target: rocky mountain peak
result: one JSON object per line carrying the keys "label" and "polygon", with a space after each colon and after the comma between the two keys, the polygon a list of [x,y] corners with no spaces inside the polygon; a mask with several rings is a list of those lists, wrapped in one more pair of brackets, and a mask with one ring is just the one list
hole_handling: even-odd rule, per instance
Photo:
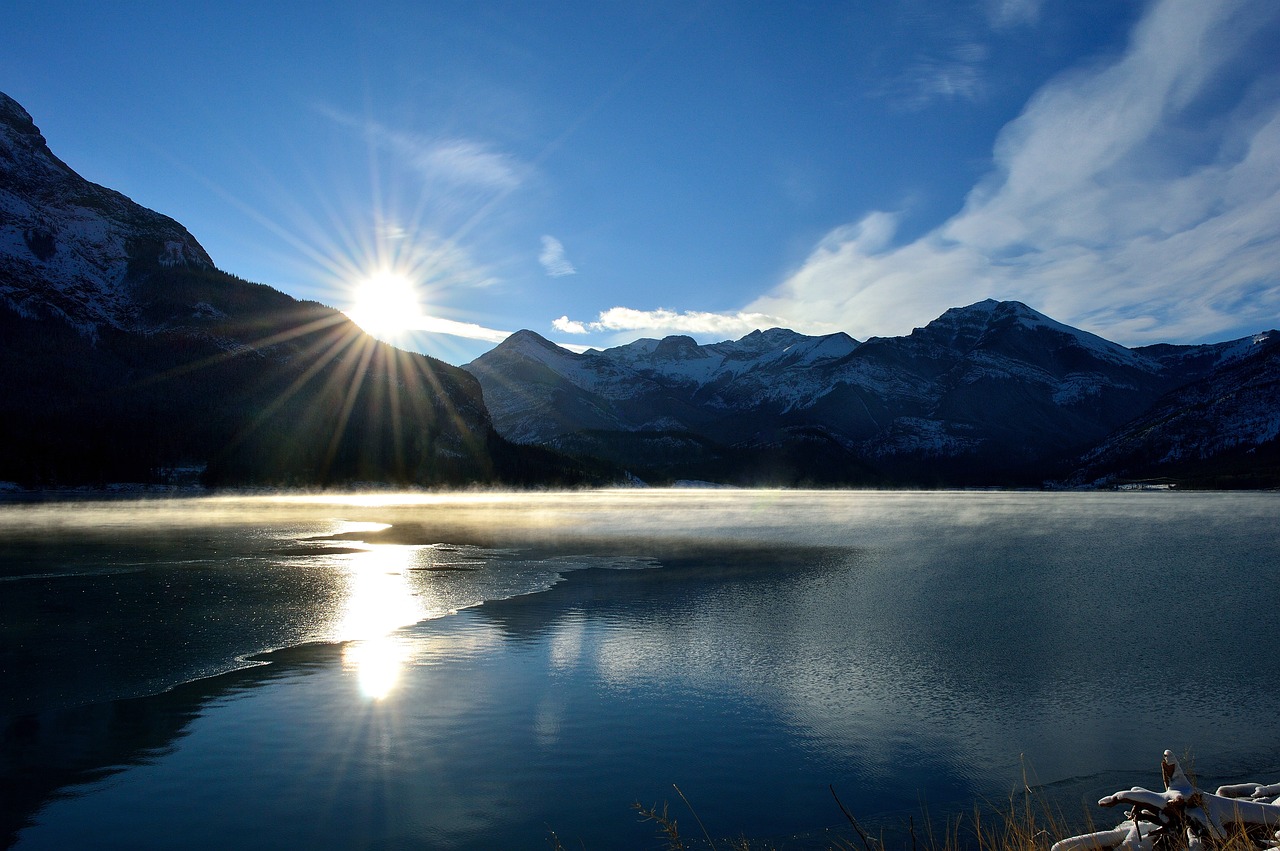
{"label": "rocky mountain peak", "polygon": [[736,341],[720,345],[721,348],[731,347],[738,352],[758,353],[773,349],[783,349],[801,340],[808,339],[803,335],[789,329],[777,327],[764,330],[755,330]]}
{"label": "rocky mountain peak", "polygon": [[672,335],[662,339],[654,350],[653,355],[658,358],[668,358],[678,360],[686,360],[694,358],[705,358],[709,356],[692,337],[681,335]]}
{"label": "rocky mountain peak", "polygon": [[16,101],[0,91],[0,124],[9,129],[14,133],[20,135],[38,137],[40,145],[44,145],[44,140],[29,113]]}
{"label": "rocky mountain peak", "polygon": [[567,352],[551,341],[536,332],[526,329],[522,329],[508,336],[494,351],[513,352],[529,355],[542,356],[548,353],[562,354]]}
{"label": "rocky mountain peak", "polygon": [[157,270],[172,266],[213,267],[211,258],[194,238],[179,222],[143,207],[122,194],[87,181],[52,153],[29,113],[12,98],[0,92],[0,301],[23,315],[57,316],[92,337],[101,324],[124,329],[138,326],[144,305],[137,297],[138,285]]}
{"label": "rocky mountain peak", "polygon": [[[1129,368],[1147,371],[1158,369],[1157,365],[1131,350],[1090,333],[1058,322],[1020,302],[988,299],[967,306],[950,309],[924,327],[915,329],[909,339],[963,354],[977,350],[996,352],[1027,354],[1028,348],[1043,349],[1047,352],[1072,349],[1090,358]],[[1027,334],[1040,335],[1047,334],[1055,343],[1030,343]]]}
{"label": "rocky mountain peak", "polygon": [[965,350],[971,349],[988,329],[1001,303],[993,299],[987,299],[967,306],[951,308],[922,328],[913,329],[911,337],[925,340],[949,348]]}

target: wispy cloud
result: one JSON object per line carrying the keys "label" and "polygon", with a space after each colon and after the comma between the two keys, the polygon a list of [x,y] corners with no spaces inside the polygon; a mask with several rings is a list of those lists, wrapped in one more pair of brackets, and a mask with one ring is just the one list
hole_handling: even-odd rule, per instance
{"label": "wispy cloud", "polygon": [[1272,67],[1244,88],[1226,83],[1260,49],[1263,31],[1280,23],[1280,9],[1266,0],[1208,3],[1197,0],[1163,0],[1150,7],[1123,56],[1108,64],[1064,74],[1044,87],[998,136],[994,170],[971,191],[961,212],[932,231],[906,244],[895,244],[896,215],[881,211],[830,232],[789,279],[745,310],[787,317],[794,328],[839,326],[856,335],[903,333],[947,308],[990,296],[1021,299],[1057,317],[1125,343],[1201,338],[1248,323],[1274,326],[1280,303],[1280,104],[1275,95],[1280,76]]}
{"label": "wispy cloud", "polygon": [[978,42],[966,41],[954,46],[941,55],[926,54],[918,56],[891,88],[888,93],[900,107],[910,110],[921,109],[938,100],[961,100],[976,101],[982,97],[986,88],[986,73],[983,66],[988,54],[988,47]]}
{"label": "wispy cloud", "polygon": [[670,334],[715,335],[726,337],[737,337],[755,330],[779,326],[784,322],[777,317],[757,312],[718,313],[691,311],[679,312],[668,309],[640,310],[618,306],[601,312],[596,321],[584,322],[571,320],[564,316],[552,322],[555,328],[566,333],[613,332],[641,332],[664,336]]}
{"label": "wispy cloud", "polygon": [[379,147],[393,151],[422,176],[430,181],[497,192],[508,192],[521,186],[531,173],[532,167],[483,140],[452,137],[433,137],[397,129],[370,119],[362,119],[325,105],[317,105],[316,110],[336,123],[358,131]]}
{"label": "wispy cloud", "polygon": [[435,140],[402,133],[388,134],[389,141],[408,156],[417,169],[430,178],[451,183],[502,191],[514,189],[522,183],[525,167],[511,156],[497,151],[484,143],[466,139],[451,139]]}
{"label": "wispy cloud", "polygon": [[1038,21],[1043,0],[986,0],[985,9],[991,25],[998,29],[1008,28],[1013,26],[1033,24]]}
{"label": "wispy cloud", "polygon": [[433,316],[423,315],[408,330],[413,330],[444,334],[494,343],[499,343],[508,337],[512,332],[488,328],[477,324],[457,321]]}
{"label": "wispy cloud", "polygon": [[577,274],[577,270],[567,258],[564,247],[560,241],[551,235],[543,235],[541,238],[542,248],[537,258],[548,276],[555,278]]}

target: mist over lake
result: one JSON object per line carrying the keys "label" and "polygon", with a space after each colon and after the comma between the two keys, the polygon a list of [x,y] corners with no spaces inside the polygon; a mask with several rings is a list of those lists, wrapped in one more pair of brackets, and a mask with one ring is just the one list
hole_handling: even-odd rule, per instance
{"label": "mist over lake", "polygon": [[1275,494],[620,490],[572,493],[267,496],[0,505],[0,653],[4,835],[19,848],[547,847],[552,830],[567,847],[660,847],[655,831],[630,809],[669,800],[687,835],[695,822],[671,784],[677,784],[714,837],[743,835],[787,847],[813,847],[850,834],[827,786],[866,824],[893,830],[925,807],[939,817],[1005,798],[1027,780],[1075,816],[1103,793],[1154,780],[1163,749],[1191,755],[1204,781],[1280,780],[1280,721],[1273,710],[1280,671],[1280,502]]}

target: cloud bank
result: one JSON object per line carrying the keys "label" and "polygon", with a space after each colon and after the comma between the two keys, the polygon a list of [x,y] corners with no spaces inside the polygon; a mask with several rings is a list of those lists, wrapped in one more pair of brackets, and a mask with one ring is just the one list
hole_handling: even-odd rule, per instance
{"label": "cloud bank", "polygon": [[[1219,339],[1277,326],[1280,315],[1280,68],[1269,58],[1280,29],[1280,7],[1268,0],[1157,0],[1149,6],[1121,55],[1063,73],[1041,88],[996,138],[990,172],[971,189],[958,213],[916,239],[898,240],[899,211],[877,210],[831,230],[784,281],[733,314],[611,308],[592,323],[561,319],[555,326],[566,333],[627,332],[736,335],[776,324],[809,333],[847,332],[858,338],[904,334],[953,307],[989,298],[1021,300],[1053,317],[1127,345]],[[1038,0],[991,0],[987,7],[992,26],[1033,25],[1041,9]],[[948,81],[949,90],[924,92],[930,96],[970,97],[968,78],[940,66],[931,79]]]}
{"label": "cloud bank", "polygon": [[[1121,58],[1061,76],[1042,89],[996,139],[993,171],[971,191],[961,212],[912,243],[895,244],[896,214],[880,210],[830,232],[780,287],[746,306],[746,311],[786,317],[793,327],[824,331],[836,326],[858,337],[904,333],[951,307],[990,297],[1022,300],[1055,317],[1127,344],[1205,337],[1251,324],[1259,328],[1275,325],[1280,301],[1280,75],[1263,61],[1268,33],[1274,36],[1280,14],[1269,3],[1165,0],[1149,8]],[[1011,19],[1035,4],[1004,4]]]}

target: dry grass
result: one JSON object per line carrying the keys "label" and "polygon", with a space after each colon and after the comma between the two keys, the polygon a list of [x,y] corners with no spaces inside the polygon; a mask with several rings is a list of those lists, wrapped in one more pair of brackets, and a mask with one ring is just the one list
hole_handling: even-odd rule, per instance
{"label": "dry grass", "polygon": [[[698,816],[694,808],[678,787],[673,787],[698,829],[692,839],[682,831],[667,802],[647,807],[637,803],[632,806],[642,821],[654,824],[657,841],[668,851],[707,849],[714,851],[783,851],[795,847],[811,848],[820,847],[834,851],[1048,851],[1057,840],[1097,830],[1088,814],[1069,821],[1045,799],[1024,782],[1023,791],[1001,806],[975,807],[971,815],[947,820],[940,828],[922,811],[919,830],[913,817],[892,837],[869,835],[831,787],[832,797],[850,827],[843,835],[819,841],[814,839],[783,841],[781,845],[744,837],[715,839]],[[1221,840],[1203,839],[1202,851],[1256,851],[1277,846],[1269,844],[1269,831],[1251,836],[1240,830]],[[1172,834],[1155,838],[1153,851],[1187,851],[1188,845],[1184,835]],[[1114,819],[1108,819],[1103,827],[1110,828],[1126,817],[1117,807]],[[553,851],[566,851],[553,832],[552,839]]]}
{"label": "dry grass", "polygon": [[[833,800],[853,831],[849,837],[831,837],[823,846],[831,851],[983,851],[1047,851],[1058,838],[1068,835],[1061,819],[1051,816],[1048,805],[1028,794],[1026,802],[1010,802],[1003,811],[975,809],[971,817],[949,820],[940,828],[923,812],[918,830],[915,818],[908,818],[902,834],[893,840],[869,835],[832,788]],[[682,833],[678,819],[671,812],[668,802],[647,807],[637,803],[632,806],[642,821],[654,823],[658,840],[667,851],[690,851],[694,848],[716,851],[784,851],[787,846],[741,837],[733,839],[714,839],[686,797],[675,787],[690,816],[697,824],[699,837],[691,839]],[[814,848],[812,841],[806,841],[803,847]],[[564,851],[557,841],[555,851]]]}

